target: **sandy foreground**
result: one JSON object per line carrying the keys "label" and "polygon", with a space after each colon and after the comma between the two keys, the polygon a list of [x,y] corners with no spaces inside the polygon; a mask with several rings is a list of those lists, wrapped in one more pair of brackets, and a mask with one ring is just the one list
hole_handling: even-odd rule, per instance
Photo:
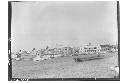
{"label": "sandy foreground", "polygon": [[12,77],[15,78],[96,78],[113,78],[114,76],[114,72],[109,69],[111,68],[109,67],[118,65],[118,57],[116,53],[111,53],[113,54],[105,54],[106,57],[103,59],[94,60],[81,62],[75,62],[74,59],[76,57],[85,57],[83,56],[73,56],[59,57],[49,60],[47,60],[36,62],[29,60],[31,61],[12,61]]}

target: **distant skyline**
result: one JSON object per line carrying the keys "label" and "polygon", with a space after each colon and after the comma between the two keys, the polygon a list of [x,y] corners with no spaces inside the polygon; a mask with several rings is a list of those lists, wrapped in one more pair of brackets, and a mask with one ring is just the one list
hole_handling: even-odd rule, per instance
{"label": "distant skyline", "polygon": [[43,1],[45,2],[12,2],[12,16],[11,33],[12,39],[11,43],[12,51],[18,51],[19,49],[26,50],[30,50],[34,48],[38,49],[43,48],[45,48],[47,45],[51,47],[55,47],[61,45],[78,46],[90,43],[95,44],[105,44],[107,43],[114,44],[116,43],[118,39],[117,26],[117,2],[115,1],[81,1],[83,2],[77,1],[69,1],[63,2],[65,1],[57,2],[58,1],[51,2],[47,2]]}

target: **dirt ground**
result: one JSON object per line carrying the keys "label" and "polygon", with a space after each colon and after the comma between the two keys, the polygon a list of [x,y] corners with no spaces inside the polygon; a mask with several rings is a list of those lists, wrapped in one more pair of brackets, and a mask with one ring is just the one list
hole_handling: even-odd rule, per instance
{"label": "dirt ground", "polygon": [[110,70],[110,67],[113,66],[118,65],[118,57],[116,53],[107,53],[102,55],[106,57],[103,59],[94,60],[81,62],[75,62],[74,59],[76,57],[86,57],[82,55],[78,56],[74,56],[58,57],[50,60],[46,60],[35,62],[31,60],[23,61],[12,61],[12,77],[15,78],[96,78],[113,78],[114,76],[114,72]]}

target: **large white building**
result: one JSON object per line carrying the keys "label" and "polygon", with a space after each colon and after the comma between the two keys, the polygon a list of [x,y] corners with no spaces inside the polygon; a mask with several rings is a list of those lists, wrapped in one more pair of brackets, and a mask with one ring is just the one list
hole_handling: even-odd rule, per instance
{"label": "large white building", "polygon": [[94,45],[88,44],[90,45],[87,45],[80,47],[79,52],[79,54],[95,54],[99,53],[101,49],[100,45]]}

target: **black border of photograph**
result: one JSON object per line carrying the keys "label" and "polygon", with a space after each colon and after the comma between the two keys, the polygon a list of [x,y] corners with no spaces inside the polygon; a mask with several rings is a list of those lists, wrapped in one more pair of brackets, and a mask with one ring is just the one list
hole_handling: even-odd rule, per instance
{"label": "black border of photograph", "polygon": [[[120,74],[118,78],[48,78],[44,79],[46,78],[42,79],[28,79],[16,78],[12,78],[12,68],[11,53],[11,29],[12,15],[12,2],[23,2],[21,1],[8,1],[8,61],[9,59],[8,68],[8,81],[18,81],[16,80],[23,81],[120,81]],[[119,71],[120,69],[120,10],[119,1],[117,1],[117,20],[118,34],[118,61]]]}

